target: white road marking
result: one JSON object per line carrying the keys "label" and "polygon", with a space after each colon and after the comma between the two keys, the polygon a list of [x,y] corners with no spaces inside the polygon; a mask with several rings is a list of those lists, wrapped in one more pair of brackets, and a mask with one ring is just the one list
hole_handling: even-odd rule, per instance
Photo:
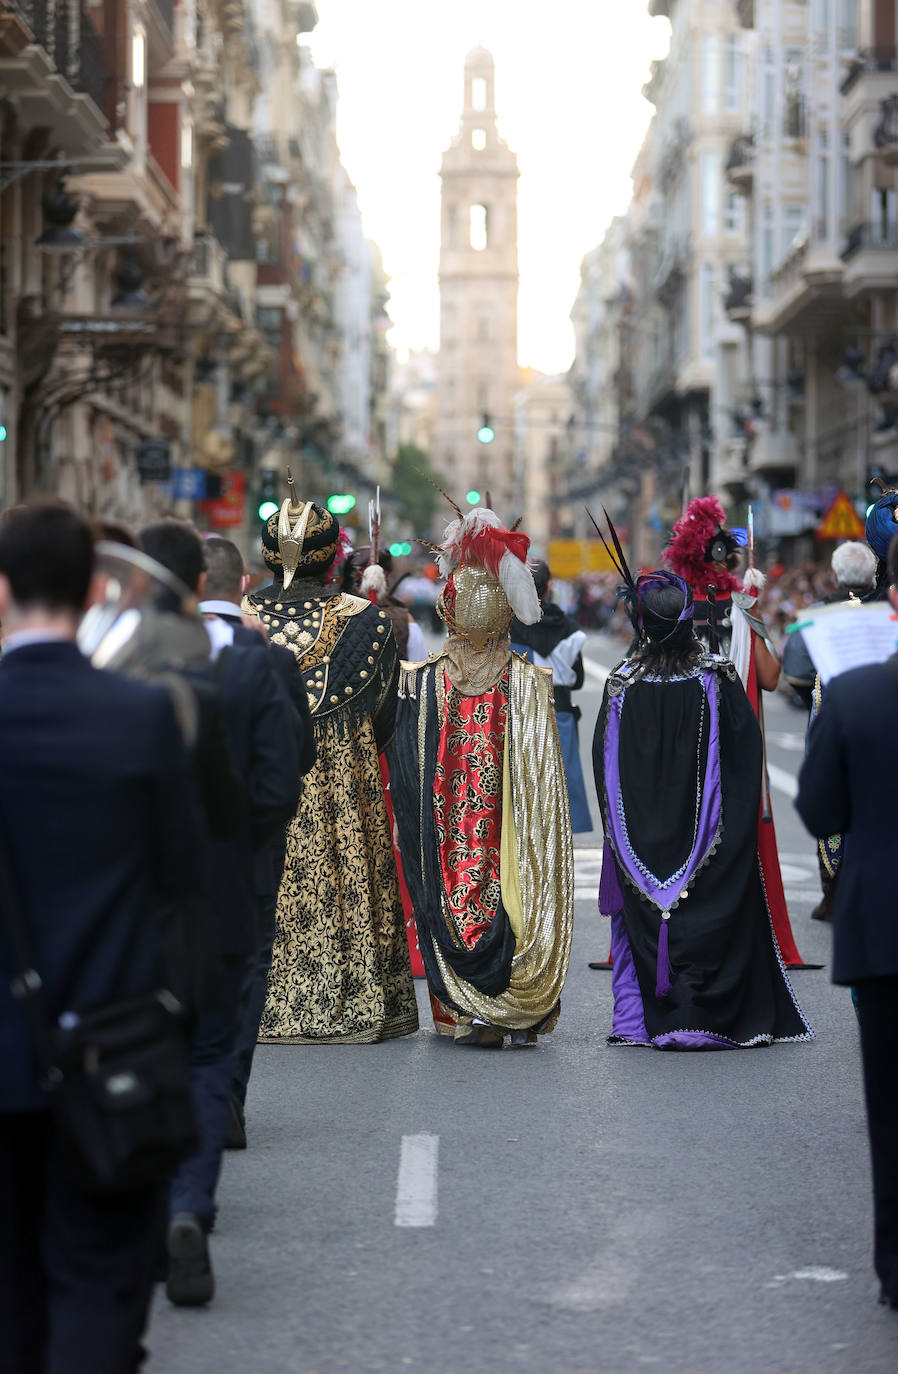
{"label": "white road marking", "polygon": [[782,856],[780,856],[780,863],[781,875],[784,883],[791,883],[800,884],[814,878],[815,876],[812,870],[796,866],[782,860]]}
{"label": "white road marking", "polygon": [[824,1266],[812,1266],[787,1274],[777,1274],[767,1287],[775,1287],[790,1280],[809,1281],[824,1283],[830,1283],[847,1280],[848,1276],[847,1272]]}
{"label": "white road marking", "polygon": [[791,799],[796,798],[798,789],[797,780],[787,771],[773,764],[768,761],[767,768],[768,775],[771,786],[782,792]]}
{"label": "white road marking", "polygon": [[610,671],[596,661],[584,656],[583,659],[584,672],[589,676],[596,679],[603,688]]}
{"label": "white road marking", "polygon": [[438,1152],[439,1135],[425,1133],[402,1136],[394,1219],[396,1226],[417,1228],[434,1226],[437,1218]]}

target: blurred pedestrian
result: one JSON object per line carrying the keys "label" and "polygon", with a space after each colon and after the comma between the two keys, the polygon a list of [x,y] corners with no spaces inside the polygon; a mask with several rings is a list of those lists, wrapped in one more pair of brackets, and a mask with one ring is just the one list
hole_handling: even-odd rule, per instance
{"label": "blurred pedestrian", "polygon": [[[869,596],[873,589],[877,563],[876,557],[868,545],[858,541],[847,541],[837,546],[832,555],[831,566],[836,582],[836,589],[813,604],[830,604],[851,599],[861,600]],[[786,637],[783,653],[783,676],[796,692],[807,709],[811,711],[817,673],[806,647],[800,630],[795,630]]]}
{"label": "blurred pedestrian", "polygon": [[[842,837],[842,853],[833,911],[832,981],[854,987],[859,1022],[873,1182],[874,1222],[874,1268],[880,1283],[880,1302],[898,1310],[898,1054],[898,922],[895,918],[893,886],[887,857],[892,851],[898,816],[893,782],[898,763],[898,655],[885,662],[852,670],[831,678],[810,734],[808,753],[800,774],[796,807],[809,832],[820,839],[838,832]],[[887,562],[891,585],[887,596],[898,612],[898,540],[893,538]]]}
{"label": "blurred pedestrian", "polygon": [[[0,527],[0,612],[5,627],[0,667],[0,831],[32,946],[48,1027],[96,1007],[153,993],[167,982],[161,917],[196,899],[198,838],[188,762],[167,691],[94,669],[75,646],[75,635],[88,595],[93,563],[92,533],[83,519],[65,506],[37,506],[17,510]],[[52,1119],[23,1010],[10,993],[10,953],[0,917],[0,1366],[11,1374],[48,1370],[77,1374],[134,1374],[151,1291],[155,1224],[163,1182],[127,1192],[104,1196],[75,1181]]]}
{"label": "blurred pedestrian", "polygon": [[412,1033],[419,1025],[406,931],[379,767],[379,756],[393,734],[399,663],[387,611],[324,582],[338,549],[339,524],[325,507],[298,500],[292,493],[262,528],[262,554],[274,580],[248,598],[274,644],[290,649],[301,666],[313,719],[318,761],[305,778],[303,801],[288,830],[286,862],[278,899],[277,926],[260,1040],[273,1044],[370,1043]]}
{"label": "blurred pedestrian", "polygon": [[[304,683],[297,659],[284,647],[270,643],[259,618],[242,612],[242,598],[248,580],[242,554],[235,544],[223,538],[212,538],[205,541],[206,580],[200,609],[220,642],[231,642],[265,650],[293,705],[301,774],[305,776],[314,764],[316,755],[313,727]],[[257,945],[246,972],[241,995],[231,1085],[231,1119],[226,1143],[228,1148],[246,1148],[245,1101],[265,1001],[276,922],[277,896],[284,866],[287,822],[270,843],[259,850],[255,857],[255,879],[258,919]]]}
{"label": "blurred pedestrian", "polygon": [[581,711],[572,701],[571,692],[583,687],[584,673],[582,649],[587,637],[567,613],[549,599],[551,573],[546,561],[536,560],[530,565],[542,612],[541,618],[532,625],[526,625],[515,616],[510,627],[511,649],[539,667],[552,671],[554,704],[565,772],[573,833],[591,832],[592,825],[580,758],[578,727]]}
{"label": "blurred pedestrian", "polygon": [[[167,1295],[176,1305],[200,1305],[212,1299],[214,1282],[207,1239],[216,1217],[215,1197],[230,1117],[233,1064],[243,983],[258,946],[255,864],[258,852],[269,845],[296,809],[300,787],[297,739],[293,710],[264,653],[249,645],[217,645],[214,668],[211,662],[212,641],[205,635],[210,648],[208,675],[218,695],[231,767],[240,789],[236,824],[225,840],[209,835],[205,855],[208,900],[218,942],[222,980],[217,1006],[204,1010],[194,1025],[191,1049],[192,1080],[200,1137],[199,1149],[181,1165],[172,1181],[169,1205]],[[186,586],[193,602],[178,613],[206,634],[204,623],[195,616],[205,583],[204,546],[196,531],[183,521],[167,519],[145,527],[140,534],[141,548]]]}

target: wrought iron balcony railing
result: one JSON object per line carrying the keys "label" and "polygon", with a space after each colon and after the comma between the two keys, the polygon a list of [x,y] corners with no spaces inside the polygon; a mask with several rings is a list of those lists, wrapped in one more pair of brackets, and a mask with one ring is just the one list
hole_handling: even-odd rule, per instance
{"label": "wrought iron balcony railing", "polygon": [[840,252],[840,259],[847,262],[863,249],[894,250],[898,249],[898,222],[894,221],[874,222],[866,222],[857,224],[848,231],[845,243]]}
{"label": "wrought iron balcony railing", "polygon": [[870,48],[862,49],[851,63],[839,89],[843,95],[847,95],[864,74],[873,72],[888,73],[898,72],[898,50],[895,45],[880,45]]}
{"label": "wrought iron balcony railing", "polygon": [[43,47],[59,72],[74,90],[88,95],[99,109],[103,110],[107,77],[102,58],[102,41],[90,18],[82,0],[3,0],[3,8],[17,12],[29,27],[39,45]]}

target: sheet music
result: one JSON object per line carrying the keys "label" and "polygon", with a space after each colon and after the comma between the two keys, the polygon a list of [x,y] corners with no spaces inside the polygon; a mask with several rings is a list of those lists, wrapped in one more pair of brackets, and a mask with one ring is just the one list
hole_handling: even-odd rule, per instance
{"label": "sheet music", "polygon": [[898,619],[889,604],[884,602],[862,604],[847,602],[808,611],[795,627],[801,632],[809,653],[825,685],[832,677],[856,667],[884,661],[896,652],[898,645]]}

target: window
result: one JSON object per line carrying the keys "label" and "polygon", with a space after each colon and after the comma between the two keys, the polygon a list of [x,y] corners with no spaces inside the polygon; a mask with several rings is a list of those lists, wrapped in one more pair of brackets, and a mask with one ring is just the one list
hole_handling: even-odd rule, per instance
{"label": "window", "polygon": [[719,233],[720,196],[721,182],[720,167],[717,155],[709,150],[701,153],[702,219],[702,231],[709,236]]}
{"label": "window", "polygon": [[766,140],[772,139],[775,116],[776,83],[773,50],[768,44],[764,49],[762,117],[762,137]]}
{"label": "window", "polygon": [[469,223],[469,238],[470,246],[476,251],[484,251],[488,245],[488,210],[484,205],[476,204],[470,207]]}
{"label": "window", "polygon": [[714,350],[715,318],[715,277],[713,264],[703,263],[701,267],[700,284],[700,337],[701,351],[703,358],[713,357]]}
{"label": "window", "polygon": [[741,99],[741,47],[739,34],[728,34],[725,40],[724,55],[724,107],[727,112],[736,112],[740,109]]}
{"label": "window", "polygon": [[782,232],[781,255],[783,259],[788,256],[805,231],[805,215],[804,206],[797,204],[786,204],[782,210]]}
{"label": "window", "polygon": [[191,168],[193,163],[193,126],[188,122],[181,124],[180,141],[180,164],[182,168],[186,170]]}
{"label": "window", "polygon": [[703,34],[702,39],[702,111],[706,114],[717,114],[719,106],[719,83],[718,42],[716,34]]}
{"label": "window", "polygon": [[487,97],[487,86],[486,79],[482,77],[474,77],[472,80],[471,92],[472,106],[474,110],[482,111],[486,109]]}
{"label": "window", "polygon": [[774,249],[774,233],[773,210],[770,202],[765,202],[762,211],[761,236],[761,268],[762,286],[766,293],[769,289],[770,279],[773,271]]}
{"label": "window", "polygon": [[132,86],[136,89],[142,89],[145,83],[146,75],[146,36],[142,27],[138,26],[133,30],[131,49],[131,78]]}
{"label": "window", "polygon": [[724,231],[728,234],[737,234],[741,232],[742,218],[742,206],[741,197],[728,189],[725,194],[723,219],[724,225]]}
{"label": "window", "polygon": [[486,133],[484,129],[480,128],[476,128],[472,132],[471,140],[473,149],[477,151],[481,151],[485,149],[486,145]]}
{"label": "window", "polygon": [[857,0],[842,0],[839,46],[842,51],[854,52],[857,47]]}

